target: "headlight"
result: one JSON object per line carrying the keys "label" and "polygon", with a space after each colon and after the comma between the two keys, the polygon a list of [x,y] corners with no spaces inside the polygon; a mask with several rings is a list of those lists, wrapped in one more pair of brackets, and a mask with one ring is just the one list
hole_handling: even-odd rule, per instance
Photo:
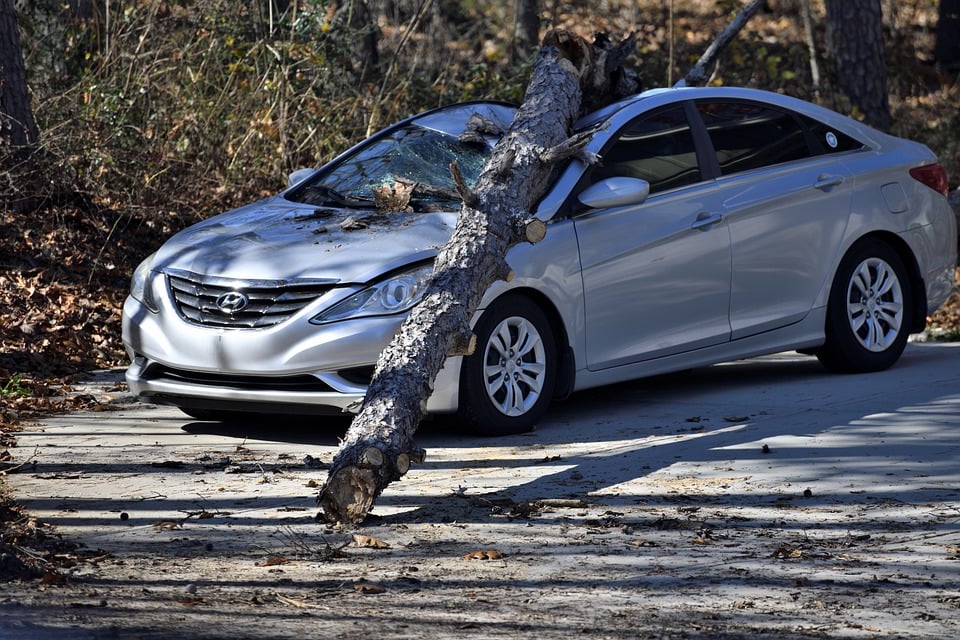
{"label": "headlight", "polygon": [[152,270],[155,254],[152,254],[142,262],[141,262],[135,270],[131,279],[130,290],[130,296],[142,303],[151,311],[155,313],[159,311],[159,307],[156,302],[153,296],[152,284],[154,273]]}
{"label": "headlight", "polygon": [[310,322],[314,324],[323,324],[348,319],[396,314],[407,311],[417,304],[422,298],[433,269],[433,264],[425,264],[410,270],[400,273],[360,291],[315,317]]}

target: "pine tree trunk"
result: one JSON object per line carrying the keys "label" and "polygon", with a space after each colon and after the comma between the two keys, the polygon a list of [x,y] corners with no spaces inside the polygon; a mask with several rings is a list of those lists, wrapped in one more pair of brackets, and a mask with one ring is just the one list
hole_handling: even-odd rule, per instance
{"label": "pine tree trunk", "polygon": [[960,69],[960,0],[940,0],[934,55],[937,64],[948,70],[955,70]]}
{"label": "pine tree trunk", "polygon": [[13,4],[13,0],[0,0],[0,142],[6,142],[16,149],[26,147],[35,143],[38,137],[37,130],[30,106],[20,38]]}
{"label": "pine tree trunk", "polygon": [[[552,162],[575,154],[589,139],[567,140],[570,127],[580,111],[585,91],[590,92],[590,104],[597,104],[600,95],[611,94],[612,65],[623,61],[624,43],[614,50],[593,46],[567,32],[555,31],[546,35],[524,100],[508,132],[497,142],[472,194],[461,184],[463,203],[454,235],[436,258],[433,277],[424,300],[414,308],[380,358],[361,410],[346,433],[318,498],[328,520],[358,524],[366,517],[383,488],[406,473],[412,461],[421,461],[424,454],[412,441],[437,373],[448,356],[470,354],[474,342],[469,323],[487,289],[498,279],[509,279],[511,271],[505,257],[510,247],[520,242],[540,240],[545,232],[544,224],[527,216],[546,188]],[[625,42],[633,50],[632,37]]]}
{"label": "pine tree trunk", "polygon": [[539,29],[540,25],[539,6],[539,0],[516,0],[516,12],[513,47],[514,51],[514,60],[528,59],[528,52],[533,50],[539,44]]}
{"label": "pine tree trunk", "polygon": [[887,88],[887,74],[885,62],[880,0],[826,0],[827,18],[827,39],[834,64],[839,89],[863,115],[866,123],[884,130],[891,125]]}

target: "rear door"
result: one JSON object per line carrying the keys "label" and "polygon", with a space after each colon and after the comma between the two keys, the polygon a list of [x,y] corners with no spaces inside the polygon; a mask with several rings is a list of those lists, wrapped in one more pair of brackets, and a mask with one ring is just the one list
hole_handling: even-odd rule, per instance
{"label": "rear door", "polygon": [[782,327],[801,320],[811,310],[820,292],[833,276],[832,268],[848,222],[854,183],[853,176],[840,160],[842,153],[856,148],[860,143],[841,137],[841,132],[821,131],[795,113],[748,101],[714,100],[697,102],[697,111],[704,120],[718,162],[717,197],[731,237],[732,275],[730,306],[731,339],[736,339]]}

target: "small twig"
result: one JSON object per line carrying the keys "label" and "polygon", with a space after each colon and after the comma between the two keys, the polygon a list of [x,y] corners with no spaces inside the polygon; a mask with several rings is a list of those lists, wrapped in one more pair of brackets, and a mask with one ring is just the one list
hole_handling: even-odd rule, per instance
{"label": "small twig", "polygon": [[35,447],[33,454],[20,464],[2,469],[0,469],[0,475],[4,475],[8,473],[13,473],[25,466],[30,465],[35,465],[36,463],[39,451],[39,447]]}

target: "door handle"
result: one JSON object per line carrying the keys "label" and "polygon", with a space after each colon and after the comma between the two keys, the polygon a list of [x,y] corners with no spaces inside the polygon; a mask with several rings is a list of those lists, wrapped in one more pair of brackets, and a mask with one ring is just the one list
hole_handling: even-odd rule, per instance
{"label": "door handle", "polygon": [[723,217],[721,214],[705,212],[701,212],[691,226],[692,229],[707,230],[713,225],[721,221]]}
{"label": "door handle", "polygon": [[844,181],[844,177],[839,175],[833,175],[821,174],[814,184],[814,188],[826,191],[834,187],[839,185]]}

